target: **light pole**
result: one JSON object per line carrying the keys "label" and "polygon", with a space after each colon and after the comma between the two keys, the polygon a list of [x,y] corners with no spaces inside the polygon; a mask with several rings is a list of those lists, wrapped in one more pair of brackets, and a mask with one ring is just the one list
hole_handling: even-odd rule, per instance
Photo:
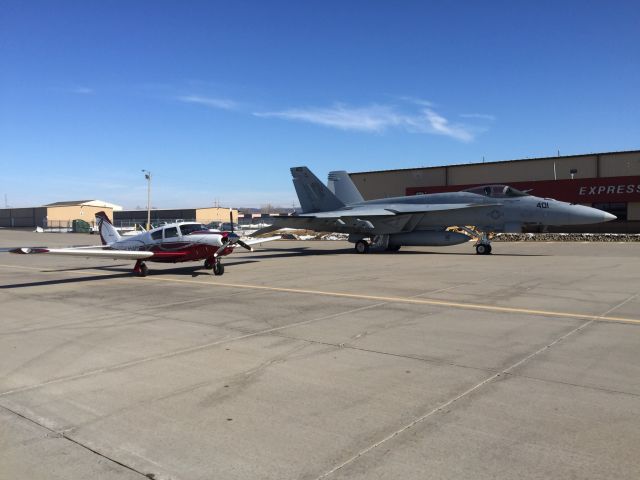
{"label": "light pole", "polygon": [[147,180],[148,186],[147,191],[148,195],[147,202],[147,220],[146,229],[150,231],[150,214],[151,204],[150,200],[151,196],[151,181],[152,175],[150,171],[143,169],[142,170],[142,171],[145,175],[145,179]]}

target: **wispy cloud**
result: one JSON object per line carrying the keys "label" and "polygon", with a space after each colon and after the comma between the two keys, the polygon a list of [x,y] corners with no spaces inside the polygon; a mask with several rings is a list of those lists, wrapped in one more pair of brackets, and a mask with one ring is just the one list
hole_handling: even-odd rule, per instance
{"label": "wispy cloud", "polygon": [[176,98],[183,102],[188,103],[197,104],[213,108],[227,110],[234,110],[238,108],[237,102],[228,99],[220,98],[207,97],[196,95],[190,95],[186,96],[180,96]]}
{"label": "wispy cloud", "polygon": [[476,113],[463,113],[458,115],[463,118],[473,119],[477,119],[493,121],[497,118],[495,116],[490,114]]}
{"label": "wispy cloud", "polygon": [[72,94],[73,93],[81,95],[90,95],[95,93],[95,90],[91,88],[84,86],[78,86],[80,87],[75,87],[69,90]]}
{"label": "wispy cloud", "polygon": [[270,112],[255,112],[254,115],[260,117],[269,117],[295,121],[300,121],[343,130],[380,133],[392,128],[398,128],[413,133],[421,133],[447,136],[465,142],[472,141],[475,137],[476,129],[462,124],[452,124],[447,119],[430,108],[426,107],[427,102],[423,101],[423,108],[413,112],[405,112],[392,105],[372,105],[364,107],[349,107],[342,104],[336,104],[331,107],[320,107],[296,108]]}
{"label": "wispy cloud", "polygon": [[377,105],[357,108],[351,108],[340,104],[325,108],[296,108],[273,112],[257,112],[253,114],[259,117],[271,117],[289,120],[301,121],[344,130],[352,130],[368,132],[381,132],[392,126],[400,126],[405,120],[390,107]]}
{"label": "wispy cloud", "polygon": [[426,107],[435,107],[436,105],[432,102],[431,101],[415,97],[409,96],[399,96],[401,97],[396,97],[400,100],[410,103]]}

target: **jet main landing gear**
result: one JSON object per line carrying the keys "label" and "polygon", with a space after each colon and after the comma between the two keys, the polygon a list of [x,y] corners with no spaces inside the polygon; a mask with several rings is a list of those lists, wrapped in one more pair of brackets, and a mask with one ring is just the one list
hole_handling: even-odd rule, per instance
{"label": "jet main landing gear", "polygon": [[365,240],[360,240],[356,242],[355,247],[355,251],[360,254],[364,254],[369,252],[370,248],[370,247],[369,243]]}

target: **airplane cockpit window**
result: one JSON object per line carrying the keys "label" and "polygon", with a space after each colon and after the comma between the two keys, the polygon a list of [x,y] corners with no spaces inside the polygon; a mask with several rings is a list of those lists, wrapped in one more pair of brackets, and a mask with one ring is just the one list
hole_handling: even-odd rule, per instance
{"label": "airplane cockpit window", "polygon": [[170,227],[164,229],[164,237],[165,239],[170,238],[177,237],[178,235],[177,227]]}
{"label": "airplane cockpit window", "polygon": [[194,224],[189,223],[191,224],[183,224],[179,227],[182,235],[185,236],[190,234],[194,232],[200,232],[205,231],[208,229],[205,225],[197,223],[192,223]]}
{"label": "airplane cockpit window", "polygon": [[528,194],[506,185],[490,185],[486,186],[475,187],[470,189],[464,190],[467,192],[490,197],[495,198],[511,198],[528,196]]}
{"label": "airplane cockpit window", "polygon": [[151,233],[151,238],[154,240],[161,240],[162,238],[162,230],[157,230]]}

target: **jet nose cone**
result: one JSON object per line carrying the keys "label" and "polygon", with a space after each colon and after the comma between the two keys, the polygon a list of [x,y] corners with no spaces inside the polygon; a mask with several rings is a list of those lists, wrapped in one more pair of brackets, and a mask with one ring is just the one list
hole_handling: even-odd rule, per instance
{"label": "jet nose cone", "polygon": [[616,218],[618,217],[614,215],[607,212],[603,212],[603,221],[606,222],[614,220],[618,219]]}

